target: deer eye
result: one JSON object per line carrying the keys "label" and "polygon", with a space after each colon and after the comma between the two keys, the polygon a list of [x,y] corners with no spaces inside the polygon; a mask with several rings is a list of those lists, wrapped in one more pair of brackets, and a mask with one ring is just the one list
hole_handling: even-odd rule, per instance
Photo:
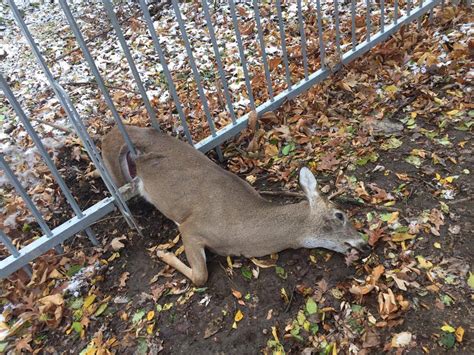
{"label": "deer eye", "polygon": [[339,211],[336,211],[334,214],[335,218],[336,218],[342,222],[345,222],[345,217],[343,213]]}

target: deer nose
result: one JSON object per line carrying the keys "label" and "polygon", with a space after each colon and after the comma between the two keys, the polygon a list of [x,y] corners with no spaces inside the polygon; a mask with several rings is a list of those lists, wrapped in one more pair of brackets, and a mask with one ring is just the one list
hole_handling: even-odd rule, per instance
{"label": "deer nose", "polygon": [[364,254],[362,255],[366,256],[370,253],[372,249],[370,245],[366,243],[362,244],[358,247],[358,248],[361,254]]}

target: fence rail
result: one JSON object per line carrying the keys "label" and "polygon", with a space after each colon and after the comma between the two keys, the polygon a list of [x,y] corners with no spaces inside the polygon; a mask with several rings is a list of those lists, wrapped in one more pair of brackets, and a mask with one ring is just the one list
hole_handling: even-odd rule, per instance
{"label": "fence rail", "polygon": [[[203,132],[208,136],[200,137],[194,133],[182,101],[183,94],[176,84],[176,67],[170,68],[168,56],[145,0],[139,0],[144,25],[151,40],[175,111],[175,116],[181,126],[184,137],[197,149],[204,152],[214,149],[222,157],[219,145],[237,134],[246,127],[251,113],[255,111],[259,115],[275,109],[328,77],[335,71],[359,57],[406,25],[411,23],[440,4],[441,0],[407,1],[401,6],[397,0],[361,0],[319,0],[287,2],[284,6],[280,0],[270,3],[274,14],[264,13],[257,0],[245,1],[236,5],[234,0],[215,2],[212,9],[206,0],[201,1],[199,16],[204,24],[200,29],[209,42],[207,56],[214,58],[220,90],[223,94],[223,107],[218,108],[227,114],[226,124],[217,124],[214,115],[216,109],[211,107],[211,97],[218,89],[204,79],[200,70],[201,62],[197,60],[182,11],[184,5],[172,0],[168,13],[173,13],[177,25],[175,31],[187,59],[187,67],[192,74],[190,78],[196,89],[197,106],[202,114],[198,119]],[[67,93],[54,77],[14,1],[9,0],[11,11],[57,99],[101,176],[111,196],[84,210],[80,208],[9,86],[4,73],[0,73],[0,86],[26,131],[33,141],[74,214],[72,218],[54,229],[50,228],[2,154],[0,154],[0,166],[33,215],[43,232],[43,236],[18,250],[5,232],[0,230],[0,239],[11,255],[0,261],[0,277],[4,278],[22,267],[31,275],[28,263],[53,247],[61,253],[61,243],[74,235],[84,231],[92,244],[97,245],[97,239],[90,226],[118,207],[130,226],[140,231],[126,203],[130,193],[115,186],[103,163],[98,150],[88,133],[84,122]],[[70,7],[66,0],[58,1],[105,102],[133,155],[137,153],[127,134],[120,114]],[[158,130],[162,129],[153,102],[147,92],[151,85],[143,80],[116,14],[114,6],[110,0],[101,0],[122,50],[152,126]],[[231,64],[243,74],[236,82],[228,61],[223,54],[227,46],[219,36],[217,14],[227,17],[232,26],[238,57]],[[265,84],[258,88],[252,87],[252,80],[260,75]],[[269,27],[277,32],[278,47],[274,46],[275,38],[268,35]],[[257,50],[257,55],[249,56],[249,44]],[[282,62],[273,68],[271,60],[276,58]],[[231,80],[240,90],[232,89]],[[240,87],[246,87],[242,94]],[[238,111],[243,111],[239,118]]]}

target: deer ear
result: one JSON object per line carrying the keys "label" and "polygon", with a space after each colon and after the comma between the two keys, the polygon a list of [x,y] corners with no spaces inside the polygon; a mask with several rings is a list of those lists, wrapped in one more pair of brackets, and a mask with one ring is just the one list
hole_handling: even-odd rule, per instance
{"label": "deer ear", "polygon": [[303,167],[300,171],[299,177],[300,185],[304,192],[309,202],[311,207],[314,207],[318,198],[319,198],[319,194],[317,190],[317,182],[314,176],[311,171],[307,167]]}

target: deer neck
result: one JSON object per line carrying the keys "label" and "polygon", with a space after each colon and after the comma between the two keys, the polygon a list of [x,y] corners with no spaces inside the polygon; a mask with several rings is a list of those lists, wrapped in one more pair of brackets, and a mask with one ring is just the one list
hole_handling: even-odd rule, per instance
{"label": "deer neck", "polygon": [[265,212],[265,219],[264,217],[260,224],[260,235],[266,235],[271,239],[275,246],[281,250],[289,248],[299,248],[300,246],[301,237],[307,233],[306,228],[309,217],[309,206],[308,202],[304,201],[299,203],[283,205],[272,204]]}

